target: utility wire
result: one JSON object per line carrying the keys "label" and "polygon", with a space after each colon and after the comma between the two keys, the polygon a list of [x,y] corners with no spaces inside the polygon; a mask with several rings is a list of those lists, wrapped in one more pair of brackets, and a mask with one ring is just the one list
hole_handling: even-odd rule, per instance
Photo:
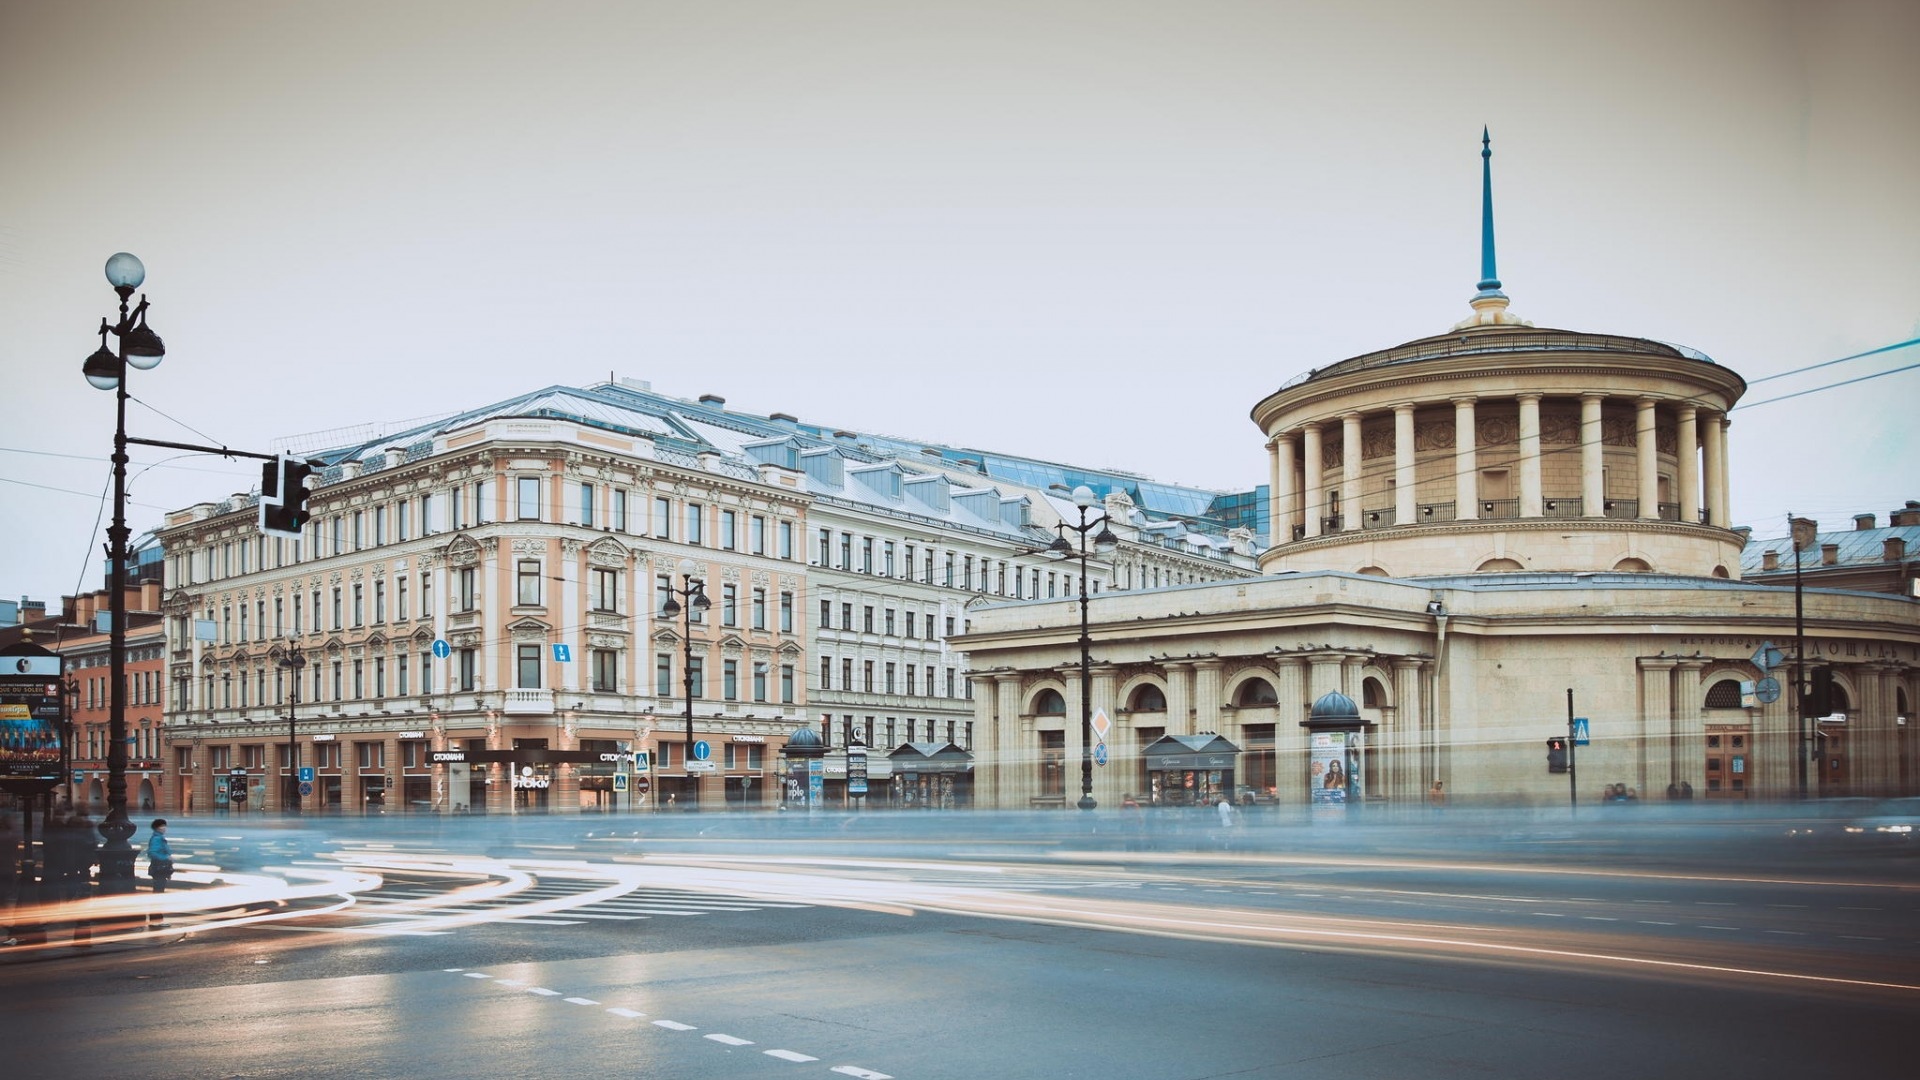
{"label": "utility wire", "polygon": [[1744,402],[1736,406],[1733,411],[1783,401],[1813,393],[1866,381],[1888,375],[1895,374],[1920,368],[1920,362],[1903,367],[1886,370],[1872,374],[1808,389],[1754,402]]}
{"label": "utility wire", "polygon": [[1920,338],[1913,338],[1908,340],[1844,357],[1754,379],[1748,382],[1749,387],[1765,382],[1887,352],[1898,350],[1920,344]]}

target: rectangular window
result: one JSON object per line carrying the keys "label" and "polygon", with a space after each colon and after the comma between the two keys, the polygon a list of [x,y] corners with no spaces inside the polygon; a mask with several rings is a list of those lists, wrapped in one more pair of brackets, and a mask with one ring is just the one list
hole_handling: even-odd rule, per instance
{"label": "rectangular window", "polygon": [[465,490],[457,485],[451,489],[451,528],[458,529],[466,527]]}
{"label": "rectangular window", "polygon": [[838,568],[845,570],[851,570],[853,565],[852,546],[852,536],[848,533],[840,533],[840,542],[839,559]]}
{"label": "rectangular window", "polygon": [[819,603],[819,613],[818,626],[822,629],[831,629],[831,601],[823,599]]}
{"label": "rectangular window", "polygon": [[912,663],[905,666],[905,674],[906,680],[905,691],[908,696],[913,696],[917,694],[916,685],[916,676],[917,668]]}
{"label": "rectangular window", "polygon": [[738,699],[738,660],[729,658],[723,660],[723,700],[733,701]]}
{"label": "rectangular window", "polygon": [[521,520],[540,520],[540,478],[531,476],[516,477],[516,519]]}
{"label": "rectangular window", "polygon": [[342,600],[343,594],[341,587],[335,585],[332,589],[332,628],[338,630],[343,628],[343,604]]}
{"label": "rectangular window", "polygon": [[818,534],[818,564],[824,568],[830,564],[831,529],[821,528]]}
{"label": "rectangular window", "polygon": [[425,695],[434,693],[433,664],[430,653],[420,653],[419,658],[420,682],[420,693]]}
{"label": "rectangular window", "polygon": [[397,695],[403,698],[409,695],[410,691],[409,682],[409,676],[411,665],[409,659],[404,653],[396,657],[396,689]]}
{"label": "rectangular window", "polygon": [[375,657],[373,662],[374,666],[374,698],[383,699],[387,696],[386,673],[386,661],[384,657]]}
{"label": "rectangular window", "polygon": [[752,590],[752,600],[751,623],[752,629],[762,631],[767,630],[766,589],[757,587]]}
{"label": "rectangular window", "polygon": [[892,578],[895,574],[895,543],[890,540],[884,543],[883,550],[882,571],[883,575]]}
{"label": "rectangular window", "polygon": [[396,503],[396,528],[395,541],[404,542],[409,538],[410,530],[410,514],[412,506],[410,500],[402,499]]}
{"label": "rectangular window", "polygon": [[619,609],[619,570],[606,568],[597,568],[593,570],[592,595],[593,610],[609,613],[617,613]]}
{"label": "rectangular window", "polygon": [[297,635],[303,632],[303,613],[302,594],[295,592],[292,598],[292,632]]}
{"label": "rectangular window", "polygon": [[617,652],[609,649],[598,649],[592,651],[592,689],[596,692],[614,692],[617,688]]}
{"label": "rectangular window", "polygon": [[891,636],[895,634],[896,628],[896,614],[895,610],[891,608],[884,609],[884,619],[883,628],[886,635]]}
{"label": "rectangular window", "polygon": [[867,659],[863,664],[863,690],[868,693],[874,692],[876,688],[875,683],[875,662]]}
{"label": "rectangular window", "polygon": [[526,689],[536,689],[541,687],[541,646],[537,644],[524,644],[516,647],[518,687]]}
{"label": "rectangular window", "polygon": [[824,691],[832,689],[832,658],[822,656],[819,662],[820,669],[819,676],[819,689]]}
{"label": "rectangular window", "polygon": [[869,574],[873,573],[874,567],[874,540],[870,537],[864,537],[862,541],[861,560],[861,572]]}
{"label": "rectangular window", "polygon": [[[365,610],[364,601],[364,587],[362,583],[357,583],[352,586],[352,607],[353,627],[363,627]],[[244,626],[245,612],[242,608],[243,632]]]}
{"label": "rectangular window", "polygon": [[789,634],[794,632],[794,593],[783,591],[780,595],[780,632]]}
{"label": "rectangular window", "polygon": [[420,614],[423,619],[432,619],[435,613],[433,602],[433,579],[429,574],[424,573],[420,574],[420,591],[421,595]]}
{"label": "rectangular window", "polygon": [[789,560],[794,559],[794,532],[793,523],[782,520],[779,524],[779,558]]}
{"label": "rectangular window", "polygon": [[875,610],[872,605],[865,605],[863,608],[863,631],[867,633],[873,633],[875,629],[875,623],[874,616]]}
{"label": "rectangular window", "polygon": [[947,587],[951,587],[955,585],[956,563],[956,557],[951,553],[947,553],[945,561],[945,574],[944,583]]}
{"label": "rectangular window", "polygon": [[458,650],[457,679],[457,688],[463,691],[473,691],[476,687],[476,650],[468,647]]}
{"label": "rectangular window", "polygon": [[655,693],[660,696],[670,696],[673,691],[673,656],[669,653],[661,653],[656,655],[656,680]]}
{"label": "rectangular window", "polygon": [[950,638],[954,635],[956,626],[956,621],[954,616],[945,616],[945,635]]}
{"label": "rectangular window", "polygon": [[373,520],[372,542],[375,547],[385,544],[387,528],[387,509],[384,504],[375,508]]}
{"label": "rectangular window", "polygon": [[684,542],[690,545],[703,545],[703,528],[704,508],[702,504],[690,502],[686,504],[686,532],[684,538]]}
{"label": "rectangular window", "polygon": [[539,606],[541,602],[541,565],[538,561],[522,560],[517,563],[517,603],[521,606]]}
{"label": "rectangular window", "polygon": [[757,702],[767,702],[769,665],[763,661],[755,661],[752,670],[752,688],[753,700]]}
{"label": "rectangular window", "polygon": [[854,622],[852,612],[852,604],[849,602],[843,602],[840,607],[841,619],[840,628],[844,630],[850,630],[854,628]]}
{"label": "rectangular window", "polygon": [[612,519],[611,524],[613,529],[623,533],[629,531],[627,501],[627,492],[623,489],[615,489],[612,493]]}
{"label": "rectangular window", "polygon": [[361,550],[365,547],[364,512],[354,511],[351,516],[352,542],[354,552]]}
{"label": "rectangular window", "polygon": [[396,619],[404,622],[410,618],[409,595],[409,578],[403,575],[396,579]]}
{"label": "rectangular window", "polygon": [[896,665],[892,662],[887,662],[884,667],[884,691],[889,694],[894,693],[896,688]]}
{"label": "rectangular window", "polygon": [[737,626],[737,585],[730,583],[722,585],[721,621],[723,626],[732,627]]}
{"label": "rectangular window", "polygon": [[377,624],[383,624],[386,620],[386,583],[384,579],[376,579],[374,583],[374,596],[373,621]]}
{"label": "rectangular window", "polygon": [[658,574],[655,581],[655,590],[656,596],[653,609],[657,614],[666,611],[668,602],[674,598],[671,574]]}
{"label": "rectangular window", "polygon": [[911,612],[907,612],[904,619],[905,627],[905,637],[911,639],[917,637],[917,617],[915,613]]}
{"label": "rectangular window", "polygon": [[366,698],[365,670],[364,661],[356,659],[352,663],[352,682],[354,699],[358,700]]}
{"label": "rectangular window", "polygon": [[653,534],[657,539],[672,540],[672,523],[671,500],[665,497],[655,497],[653,504]]}
{"label": "rectangular window", "polygon": [[470,612],[475,610],[477,600],[476,589],[476,569],[472,567],[463,567],[456,572],[456,609],[462,612]]}
{"label": "rectangular window", "polygon": [[794,668],[793,664],[783,664],[781,670],[781,701],[789,705],[795,701]]}
{"label": "rectangular window", "polygon": [[725,550],[737,550],[737,538],[736,534],[737,516],[735,511],[728,509],[723,509],[720,514],[720,547]]}
{"label": "rectangular window", "polygon": [[704,658],[696,656],[690,659],[688,667],[688,675],[691,685],[691,697],[698,699],[705,697],[704,688]]}
{"label": "rectangular window", "polygon": [[579,512],[579,524],[588,527],[595,526],[595,507],[596,495],[594,485],[590,483],[582,482],[579,486],[580,507]]}
{"label": "rectangular window", "polygon": [[915,546],[907,543],[904,547],[903,557],[905,575],[908,580],[912,580],[914,576],[915,552]]}
{"label": "rectangular window", "polygon": [[765,517],[758,515],[753,515],[750,520],[750,534],[749,541],[752,554],[764,556],[767,552],[766,545],[767,538]]}

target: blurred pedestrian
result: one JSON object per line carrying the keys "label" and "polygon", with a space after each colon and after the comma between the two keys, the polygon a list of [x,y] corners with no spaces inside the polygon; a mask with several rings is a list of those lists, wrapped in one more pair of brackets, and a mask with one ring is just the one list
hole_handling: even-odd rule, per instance
{"label": "blurred pedestrian", "polygon": [[[173,855],[166,831],[168,822],[164,819],[155,819],[151,824],[151,833],[147,846],[149,873],[155,893],[164,893],[175,870]],[[156,926],[166,926],[162,919],[152,924]]]}
{"label": "blurred pedestrian", "polygon": [[1694,790],[1689,781],[1682,780],[1681,787],[1680,798],[1684,801],[1694,799]]}
{"label": "blurred pedestrian", "polygon": [[[94,866],[98,861],[100,836],[88,816],[82,812],[61,819],[50,833],[50,863],[57,861],[58,870],[54,895],[61,901],[75,903],[91,898]],[[76,916],[73,928],[73,944],[78,947],[91,946],[91,922]]]}
{"label": "blurred pedestrian", "polygon": [[1432,784],[1428,792],[1428,803],[1431,809],[1437,810],[1444,809],[1446,802],[1446,795],[1442,781],[1436,779]]}

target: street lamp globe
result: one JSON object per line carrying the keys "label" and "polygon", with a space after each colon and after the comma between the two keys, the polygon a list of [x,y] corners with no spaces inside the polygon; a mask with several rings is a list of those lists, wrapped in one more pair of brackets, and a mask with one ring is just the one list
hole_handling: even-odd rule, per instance
{"label": "street lamp globe", "polygon": [[83,374],[90,385],[101,390],[116,390],[120,384],[123,373],[122,361],[105,344],[106,329],[103,324],[101,346],[83,362]]}
{"label": "street lamp globe", "polygon": [[126,252],[120,252],[111,256],[105,265],[105,275],[110,284],[117,289],[135,290],[143,283],[145,275],[144,265],[138,257]]}
{"label": "street lamp globe", "polygon": [[698,568],[696,563],[690,558],[682,558],[678,564],[678,569],[683,577],[691,577]]}
{"label": "street lamp globe", "polygon": [[1071,494],[1073,502],[1076,506],[1084,509],[1093,506],[1096,500],[1094,492],[1086,485],[1075,486]]}

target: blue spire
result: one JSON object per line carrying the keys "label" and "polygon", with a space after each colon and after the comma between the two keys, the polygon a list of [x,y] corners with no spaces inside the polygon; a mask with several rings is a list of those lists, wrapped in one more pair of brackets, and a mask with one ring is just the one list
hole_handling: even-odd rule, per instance
{"label": "blue spire", "polygon": [[1478,286],[1480,296],[1500,296],[1501,283],[1498,278],[1496,266],[1490,162],[1490,134],[1483,124],[1483,204],[1481,276]]}

